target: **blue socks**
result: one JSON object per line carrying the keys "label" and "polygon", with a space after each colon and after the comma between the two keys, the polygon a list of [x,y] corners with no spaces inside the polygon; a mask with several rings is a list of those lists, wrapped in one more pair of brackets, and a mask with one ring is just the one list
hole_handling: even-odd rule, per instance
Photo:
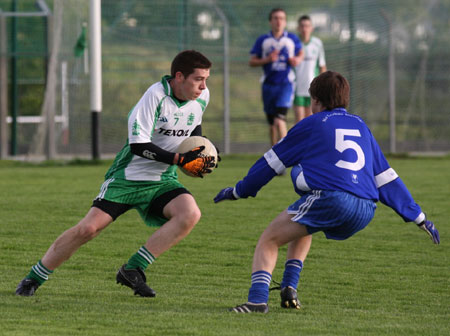
{"label": "blue socks", "polygon": [[[251,287],[249,291],[248,298],[248,302],[257,304],[264,303],[268,303],[269,291],[269,286],[271,282],[271,274],[262,270],[252,273],[251,280]],[[302,261],[298,259],[288,259],[285,264],[285,268],[281,285],[281,289],[282,288],[289,286],[295,289],[297,289],[301,271],[303,267]]]}
{"label": "blue socks", "polygon": [[271,280],[271,274],[265,271],[257,271],[252,273],[251,280],[251,287],[249,291],[248,298],[248,302],[257,304],[262,303],[267,303],[269,294],[269,287]]}
{"label": "blue socks", "polygon": [[289,286],[295,289],[297,289],[298,281],[299,283],[300,273],[303,267],[303,264],[301,260],[297,259],[288,259],[285,264],[285,268],[281,285],[281,289],[282,288]]}

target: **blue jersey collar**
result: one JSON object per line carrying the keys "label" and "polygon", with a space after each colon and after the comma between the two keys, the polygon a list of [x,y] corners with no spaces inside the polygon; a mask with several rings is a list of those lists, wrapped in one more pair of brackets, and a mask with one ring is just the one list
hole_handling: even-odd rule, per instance
{"label": "blue jersey collar", "polygon": [[272,31],[269,32],[269,36],[270,36],[276,40],[279,40],[284,37],[287,37],[288,33],[286,30],[285,30],[281,36],[279,37],[281,38],[276,39],[278,38],[275,38]]}
{"label": "blue jersey collar", "polygon": [[344,108],[337,108],[330,110],[326,109],[319,112],[317,113],[346,113],[346,114],[348,113],[346,109]]}

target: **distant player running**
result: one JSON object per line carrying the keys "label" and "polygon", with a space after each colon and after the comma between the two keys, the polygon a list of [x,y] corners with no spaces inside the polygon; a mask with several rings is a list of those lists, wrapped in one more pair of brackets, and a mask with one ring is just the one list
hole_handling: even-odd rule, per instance
{"label": "distant player running", "polygon": [[255,196],[259,190],[281,171],[292,166],[291,175],[295,190],[301,197],[275,218],[262,234],[255,250],[253,261],[251,283],[247,302],[230,310],[239,313],[268,312],[269,285],[276,264],[279,247],[288,243],[287,259],[281,286],[281,306],[285,308],[300,308],[296,290],[304,261],[310,249],[312,233],[323,231],[327,239],[344,240],[366,227],[373,217],[378,200],[395,210],[406,222],[414,222],[429,235],[435,244],[439,244],[440,240],[438,231],[432,222],[428,220],[397,174],[389,165],[376,141],[367,126],[361,118],[346,111],[349,100],[349,86],[347,80],[339,73],[327,71],[314,79],[310,87],[313,115],[299,122],[290,130],[285,138],[274,146],[251,167],[246,177],[239,181],[234,188],[230,187],[220,191],[213,201],[233,200]]}
{"label": "distant player running", "polygon": [[87,215],[75,226],[62,233],[50,247],[44,256],[32,267],[30,272],[17,286],[16,295],[31,296],[48,278],[51,273],[65,261],[80,247],[95,237],[118,217],[134,207],[148,226],[160,226],[144,244],[119,270],[116,276],[117,282],[132,288],[135,294],[145,297],[155,297],[155,291],[146,284],[145,269],[160,255],[188,235],[200,218],[200,211],[192,195],[178,182],[176,170],[178,165],[200,177],[216,164],[213,157],[202,157],[198,154],[205,148],[199,147],[185,153],[176,153],[178,146],[186,138],[193,135],[201,135],[201,126],[202,116],[210,98],[206,83],[210,72],[211,62],[199,52],[190,50],[179,53],[174,59],[171,66],[171,74],[149,88],[128,115],[128,136],[127,143],[119,153],[105,176],[105,180]]}
{"label": "distant player running", "polygon": [[256,41],[250,52],[251,56],[248,64],[253,67],[262,66],[264,73],[262,80],[262,95],[264,110],[269,126],[271,145],[273,145],[286,135],[287,131],[286,120],[286,115],[292,104],[294,75],[292,68],[296,66],[303,58],[303,53],[301,43],[298,37],[294,34],[285,31],[286,23],[286,14],[284,10],[280,8],[273,8],[269,15],[269,19],[271,30],[269,33],[261,35]]}
{"label": "distant player running", "polygon": [[327,70],[326,65],[324,48],[321,40],[315,36],[311,36],[313,29],[311,18],[305,14],[298,19],[298,30],[304,51],[304,60],[295,67],[296,79],[296,87],[294,101],[294,109],[296,121],[297,122],[306,117],[311,115],[311,99],[308,91],[310,84],[315,77]]}

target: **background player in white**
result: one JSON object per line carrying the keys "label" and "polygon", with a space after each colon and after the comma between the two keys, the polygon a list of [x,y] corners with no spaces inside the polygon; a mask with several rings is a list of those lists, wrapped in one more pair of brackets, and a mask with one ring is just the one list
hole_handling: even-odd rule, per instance
{"label": "background player in white", "polygon": [[178,181],[176,171],[177,164],[195,175],[200,176],[216,164],[213,157],[199,157],[203,146],[186,153],[176,153],[177,146],[186,138],[193,135],[201,135],[201,122],[203,113],[209,101],[209,91],[205,85],[210,73],[211,62],[198,51],[188,50],[178,54],[171,63],[171,76],[164,76],[161,81],[151,86],[128,115],[128,137],[127,142],[106,174],[100,192],[86,216],[76,225],[60,235],[41,259],[32,267],[30,272],[19,284],[16,290],[16,295],[29,296],[34,294],[37,288],[45,282],[50,274],[65,261],[81,246],[95,237],[119,216],[130,209],[135,208],[148,226],[160,226],[144,244],[119,270],[116,276],[117,282],[132,288],[137,295],[151,297],[157,294],[146,284],[145,269],[160,255],[186,236],[200,219],[201,213],[193,197]]}
{"label": "background player in white", "polygon": [[294,109],[296,122],[297,122],[306,117],[311,115],[311,99],[309,93],[309,87],[314,77],[327,70],[324,49],[322,41],[318,38],[311,35],[313,31],[313,25],[311,19],[308,15],[303,15],[298,20],[298,25],[297,29],[299,33],[304,53],[304,60],[295,67],[296,81],[296,85],[294,101]]}
{"label": "background player in white", "polygon": [[264,73],[262,80],[262,94],[264,109],[269,126],[271,145],[273,145],[286,135],[287,131],[286,120],[286,115],[288,110],[292,104],[294,75],[292,69],[304,58],[300,41],[296,35],[289,32],[285,31],[286,23],[286,14],[284,10],[280,8],[273,8],[269,15],[269,19],[271,30],[269,33],[261,35],[256,41],[250,52],[251,55],[249,65],[253,67],[262,66]]}
{"label": "background player in white", "polygon": [[213,201],[232,200],[253,196],[276,175],[287,167],[292,167],[291,175],[295,190],[301,197],[275,218],[261,235],[254,253],[252,269],[252,282],[247,302],[230,310],[240,313],[259,312],[268,313],[267,305],[271,276],[277,260],[278,248],[288,243],[288,255],[281,285],[281,306],[287,308],[300,308],[296,290],[303,263],[309,251],[312,233],[323,231],[328,239],[344,240],[366,227],[373,217],[378,200],[395,210],[406,222],[414,222],[429,235],[436,245],[440,242],[439,234],[433,223],[429,221],[394,170],[389,165],[369,129],[361,118],[346,111],[349,100],[350,89],[347,80],[339,73],[328,71],[314,78],[310,88],[313,115],[299,122],[290,130],[285,138],[274,146],[251,167],[246,177],[239,181],[234,188],[230,187],[220,191]]}

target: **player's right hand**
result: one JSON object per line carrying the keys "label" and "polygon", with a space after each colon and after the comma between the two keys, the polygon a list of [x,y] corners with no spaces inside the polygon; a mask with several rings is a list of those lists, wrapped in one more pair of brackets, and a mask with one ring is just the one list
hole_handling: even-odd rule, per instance
{"label": "player's right hand", "polygon": [[177,165],[182,167],[186,165],[188,163],[199,158],[200,158],[200,154],[205,148],[205,146],[199,146],[185,153],[179,153],[178,162],[177,160]]}
{"label": "player's right hand", "polygon": [[185,153],[179,153],[177,165],[181,167],[196,176],[203,178],[203,174],[210,173],[213,171],[210,169],[216,166],[215,158],[211,156],[201,156],[200,154],[205,148],[205,146],[199,146]]}
{"label": "player's right hand", "polygon": [[215,199],[214,197],[214,202],[217,203],[224,200],[236,200],[237,198],[235,197],[233,192],[234,188],[232,187],[228,187],[223,189],[216,195]]}
{"label": "player's right hand", "polygon": [[440,243],[440,238],[438,230],[437,230],[432,222],[426,219],[421,223],[417,225],[428,234],[433,242],[433,243],[438,244]]}
{"label": "player's right hand", "polygon": [[269,62],[274,62],[278,60],[279,54],[280,53],[278,49],[277,51],[276,49],[272,51],[268,56]]}

